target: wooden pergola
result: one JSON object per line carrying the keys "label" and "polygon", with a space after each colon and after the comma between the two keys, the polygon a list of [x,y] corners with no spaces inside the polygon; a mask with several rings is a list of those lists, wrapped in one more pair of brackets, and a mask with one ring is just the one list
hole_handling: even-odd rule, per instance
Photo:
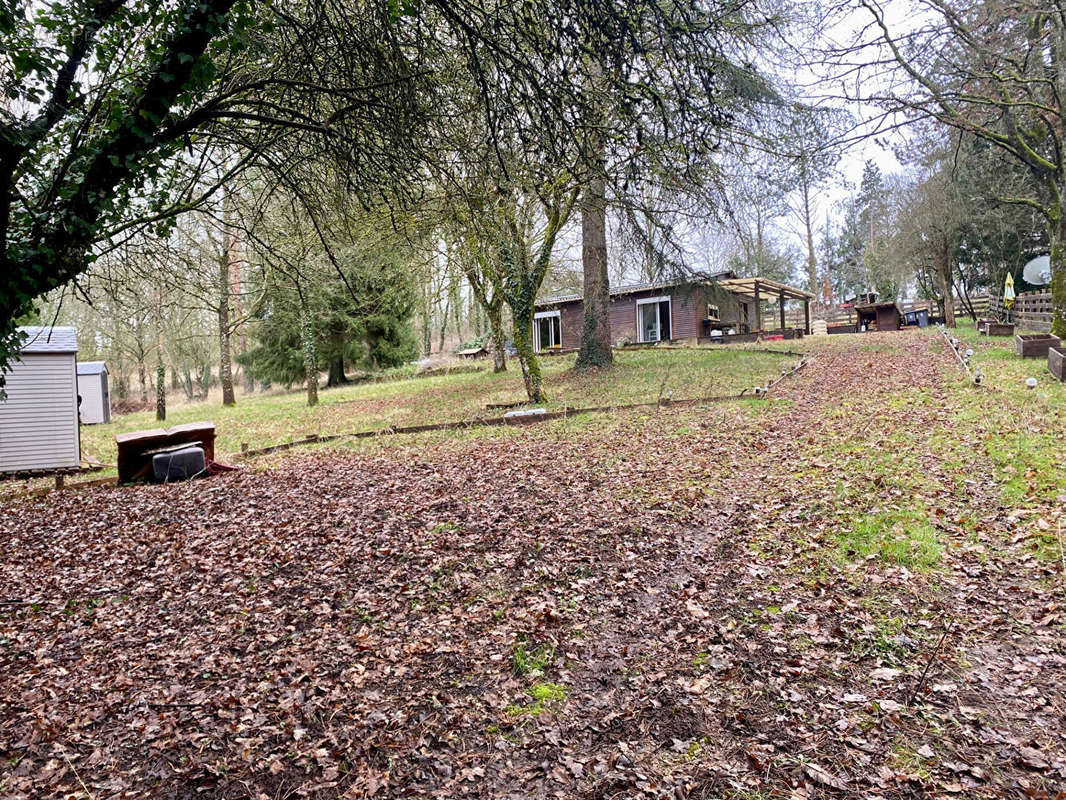
{"label": "wooden pergola", "polygon": [[720,286],[746,301],[753,301],[755,310],[755,329],[762,331],[762,300],[777,296],[779,305],[780,329],[785,330],[785,303],[787,299],[802,300],[804,309],[804,335],[811,335],[811,318],[810,303],[814,295],[803,290],[760,277],[750,278],[731,278],[718,281]]}

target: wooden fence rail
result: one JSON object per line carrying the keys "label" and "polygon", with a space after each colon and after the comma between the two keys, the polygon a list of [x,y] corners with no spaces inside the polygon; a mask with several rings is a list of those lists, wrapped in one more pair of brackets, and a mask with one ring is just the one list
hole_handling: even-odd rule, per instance
{"label": "wooden fence rail", "polygon": [[[1020,328],[1045,333],[1050,331],[1053,318],[1053,308],[1051,295],[1049,291],[1032,291],[1018,294],[1010,313],[1011,317]],[[990,299],[990,311],[992,316],[1006,316],[1001,295],[993,294]]]}
{"label": "wooden fence rail", "polygon": [[[971,295],[968,299],[960,298],[955,299],[956,316],[968,315],[971,308],[977,317],[996,315],[997,311],[989,308],[995,305],[995,301],[986,293]],[[836,306],[816,311],[813,315],[815,319],[823,319],[830,327],[847,325],[855,326],[857,319],[854,309]],[[940,313],[938,304],[934,301],[918,300],[901,300],[897,304],[902,314],[917,310],[926,309],[934,316]],[[790,327],[802,325],[802,312],[789,310],[786,314],[786,325]]]}

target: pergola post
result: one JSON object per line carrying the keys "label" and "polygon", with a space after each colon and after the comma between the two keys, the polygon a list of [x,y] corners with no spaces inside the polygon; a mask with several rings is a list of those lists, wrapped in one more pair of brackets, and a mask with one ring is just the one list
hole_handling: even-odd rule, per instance
{"label": "pergola post", "polygon": [[785,300],[785,296],[783,292],[779,296],[779,308],[780,328],[783,332],[786,327]]}
{"label": "pergola post", "polygon": [[758,279],[754,280],[754,294],[755,316],[755,331],[761,332],[762,328],[762,315],[760,289]]}
{"label": "pergola post", "polygon": [[812,326],[811,311],[810,298],[804,298],[803,303],[804,308],[805,330],[805,335],[812,335]]}

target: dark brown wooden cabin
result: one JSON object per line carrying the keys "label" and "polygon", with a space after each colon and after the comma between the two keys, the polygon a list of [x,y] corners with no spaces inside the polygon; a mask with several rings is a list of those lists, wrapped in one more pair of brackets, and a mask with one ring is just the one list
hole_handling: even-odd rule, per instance
{"label": "dark brown wooden cabin", "polygon": [[859,332],[899,330],[901,326],[901,315],[896,303],[892,301],[881,302],[854,306],[857,318],[855,331]]}
{"label": "dark brown wooden cabin", "polygon": [[[652,343],[662,341],[697,340],[713,336],[783,333],[785,329],[785,302],[789,299],[803,300],[806,323],[804,333],[810,333],[810,293],[761,278],[734,278],[727,272],[721,278],[687,283],[671,282],[636,284],[612,288],[609,310],[612,342],[617,343]],[[535,351],[579,350],[584,322],[583,300],[579,293],[548,298],[535,305],[533,338]],[[765,302],[776,300],[779,312],[764,320],[763,309]]]}

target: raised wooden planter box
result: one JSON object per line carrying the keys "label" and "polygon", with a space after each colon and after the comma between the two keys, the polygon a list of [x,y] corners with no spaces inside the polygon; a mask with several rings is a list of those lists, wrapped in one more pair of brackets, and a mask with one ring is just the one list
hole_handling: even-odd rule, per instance
{"label": "raised wooden planter box", "polygon": [[1015,325],[1011,323],[990,322],[986,323],[984,331],[988,336],[1005,337],[1015,336]]}
{"label": "raised wooden planter box", "polygon": [[1048,348],[1048,370],[1060,381],[1066,381],[1066,349],[1055,346]]}
{"label": "raised wooden planter box", "polygon": [[1024,358],[1046,358],[1050,347],[1056,347],[1060,345],[1060,339],[1056,336],[1049,334],[1040,334],[1022,335],[1018,334],[1016,338],[1017,354]]}
{"label": "raised wooden planter box", "polygon": [[976,320],[975,325],[977,332],[982,334],[986,333],[986,326],[993,321],[985,318],[980,318]]}

